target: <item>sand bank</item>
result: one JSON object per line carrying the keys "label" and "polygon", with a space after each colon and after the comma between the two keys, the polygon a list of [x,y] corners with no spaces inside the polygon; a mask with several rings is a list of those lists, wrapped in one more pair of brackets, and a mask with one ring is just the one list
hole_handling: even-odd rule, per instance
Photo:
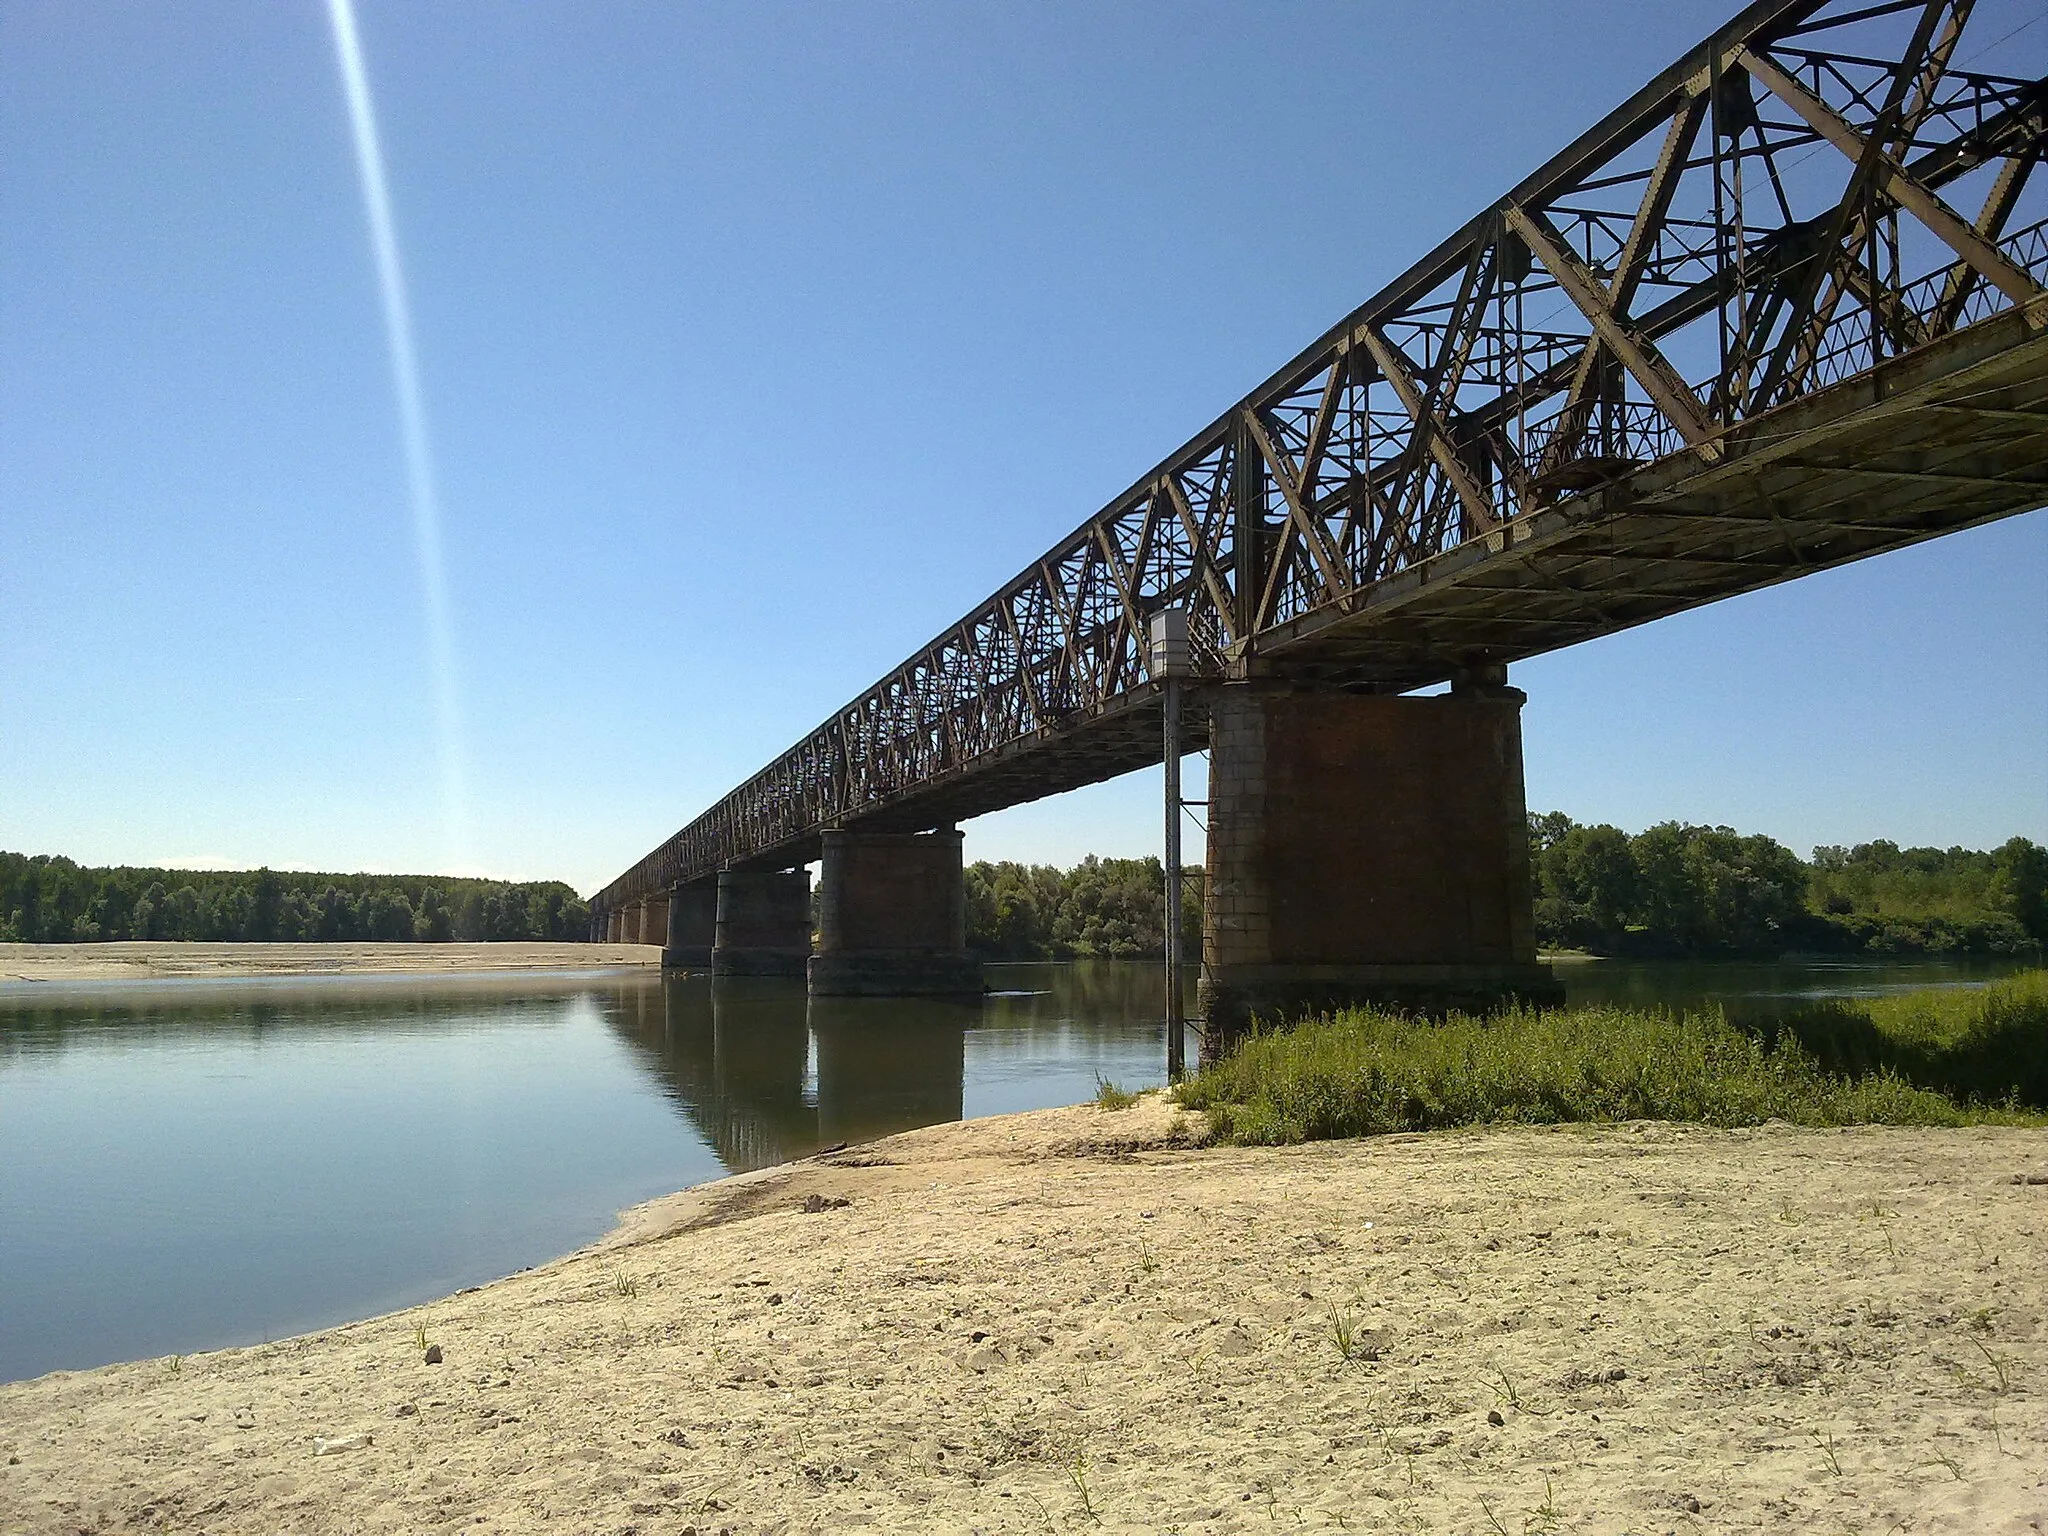
{"label": "sand bank", "polygon": [[417,944],[393,943],[220,943],[123,941],[85,944],[0,944],[0,981],[91,981],[184,978],[228,979],[260,976],[438,974],[580,970],[626,966],[659,966],[661,949],[651,945],[536,942]]}
{"label": "sand bank", "polygon": [[1184,1147],[1185,1124],[1151,1097],[1123,1113],[1083,1107],[931,1128],[640,1207],[598,1249],[411,1311],[268,1346],[59,1375],[0,1388],[0,1529],[10,1531],[403,1532],[1222,1531],[2032,1533],[2048,1528],[2048,1135],[2010,1129],[1715,1132],[1659,1125],[1435,1134],[1278,1150]]}

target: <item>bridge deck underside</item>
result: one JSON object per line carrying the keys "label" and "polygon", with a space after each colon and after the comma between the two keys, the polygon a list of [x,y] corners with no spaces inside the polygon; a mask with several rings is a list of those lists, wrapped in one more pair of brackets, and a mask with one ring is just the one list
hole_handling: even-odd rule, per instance
{"label": "bridge deck underside", "polygon": [[[1441,682],[1475,658],[1512,662],[1708,603],[2048,504],[2048,302],[2039,301],[1752,421],[1730,437],[1722,462],[1706,467],[1690,453],[1644,467],[1610,485],[1516,520],[1261,637],[1259,674],[1309,685],[1396,693]],[[925,829],[1102,781],[1161,760],[1163,727],[1157,686],[1144,684],[1058,730],[1041,731],[891,798],[847,823],[875,829]],[[817,857],[817,838],[806,836],[764,849],[740,867],[780,868]],[[1189,710],[1184,750],[1206,745],[1200,708]]]}

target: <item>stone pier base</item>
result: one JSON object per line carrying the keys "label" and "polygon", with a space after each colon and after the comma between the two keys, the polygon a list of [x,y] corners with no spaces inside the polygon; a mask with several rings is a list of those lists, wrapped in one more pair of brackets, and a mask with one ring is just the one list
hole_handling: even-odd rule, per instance
{"label": "stone pier base", "polygon": [[1238,968],[1221,981],[1203,980],[1198,1004],[1206,1039],[1213,1034],[1219,1051],[1203,1051],[1205,1061],[1242,1035],[1254,1018],[1270,1024],[1293,1021],[1363,1004],[1413,1013],[1439,1015],[1451,1012],[1483,1013],[1514,1001],[1548,1005],[1562,1000],[1562,988],[1545,964],[1522,965],[1288,966]]}
{"label": "stone pier base", "polygon": [[818,952],[808,962],[809,989],[813,996],[914,996],[977,997],[984,990],[979,962],[965,947],[965,900],[961,834],[951,827],[928,833],[867,833],[830,828],[822,834]]}
{"label": "stone pier base", "polygon": [[710,968],[715,976],[802,976],[811,953],[810,887],[807,871],[764,873],[725,871],[717,876],[715,936]]}
{"label": "stone pier base", "polygon": [[652,893],[642,898],[638,910],[639,916],[637,942],[648,945],[664,945],[668,922],[668,894],[664,891]]}
{"label": "stone pier base", "polygon": [[1510,999],[1556,1001],[1562,990],[1536,958],[1519,724],[1522,693],[1497,682],[1438,696],[1400,697],[1288,691],[1256,683],[1224,685],[1213,695],[1209,842],[1203,965],[1198,1003],[1207,1060],[1221,1054],[1257,1019],[1277,1024],[1345,1005],[1370,1003],[1428,1012],[1484,1009]]}
{"label": "stone pier base", "polygon": [[812,996],[869,997],[979,997],[984,990],[980,961],[971,954],[904,954],[900,953],[830,954],[811,955],[807,971]]}
{"label": "stone pier base", "polygon": [[716,880],[702,880],[692,884],[675,887],[668,893],[667,924],[661,964],[665,970],[706,970],[710,968],[716,936],[717,884]]}

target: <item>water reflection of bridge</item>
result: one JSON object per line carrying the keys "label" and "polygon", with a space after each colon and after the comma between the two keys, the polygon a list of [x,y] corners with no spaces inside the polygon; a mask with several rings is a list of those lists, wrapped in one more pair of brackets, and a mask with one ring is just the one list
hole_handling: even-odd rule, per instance
{"label": "water reflection of bridge", "polygon": [[660,981],[623,982],[598,998],[609,1019],[731,1172],[747,1171],[806,1155],[825,1145],[865,1140],[962,1116],[966,1029],[981,1016],[981,1006],[940,1000],[807,997],[802,983],[770,978],[671,976]]}

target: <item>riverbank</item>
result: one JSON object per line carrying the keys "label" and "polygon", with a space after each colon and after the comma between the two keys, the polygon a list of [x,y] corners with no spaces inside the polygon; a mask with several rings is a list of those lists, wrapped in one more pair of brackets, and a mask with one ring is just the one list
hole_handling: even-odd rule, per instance
{"label": "riverbank", "polygon": [[1643,1531],[1747,1528],[2015,1532],[2047,1530],[2048,1133],[2010,1128],[1714,1131],[1662,1124],[1443,1132],[1273,1149],[1189,1146],[1198,1125],[1152,1097],[1120,1113],[1085,1106],[941,1126],[712,1185],[639,1208],[598,1248],[422,1308],[259,1348],[129,1364],[0,1387],[0,1529],[390,1532],[470,1526],[500,1532],[1230,1530]]}
{"label": "riverbank", "polygon": [[276,976],[515,973],[600,969],[624,966],[659,967],[659,945],[545,942],[455,943],[234,943],[121,941],[73,944],[0,944],[0,982],[145,980],[183,978],[218,979]]}

